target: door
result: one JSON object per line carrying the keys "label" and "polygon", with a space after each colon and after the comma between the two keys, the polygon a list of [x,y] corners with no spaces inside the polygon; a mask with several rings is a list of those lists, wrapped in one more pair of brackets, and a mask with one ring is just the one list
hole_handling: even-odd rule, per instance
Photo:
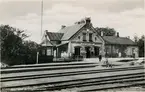
{"label": "door", "polygon": [[75,55],[80,55],[80,47],[75,47]]}
{"label": "door", "polygon": [[91,52],[90,51],[90,47],[86,47],[85,50],[86,48],[86,58],[90,58]]}
{"label": "door", "polygon": [[97,56],[98,58],[99,54],[99,47],[94,47],[95,52],[95,56]]}

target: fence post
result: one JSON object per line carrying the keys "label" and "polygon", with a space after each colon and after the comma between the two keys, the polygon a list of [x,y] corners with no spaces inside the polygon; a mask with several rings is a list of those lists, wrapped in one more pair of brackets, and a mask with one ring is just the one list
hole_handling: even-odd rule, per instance
{"label": "fence post", "polygon": [[37,52],[36,63],[37,64],[39,63],[39,59],[38,61],[39,57],[39,52]]}

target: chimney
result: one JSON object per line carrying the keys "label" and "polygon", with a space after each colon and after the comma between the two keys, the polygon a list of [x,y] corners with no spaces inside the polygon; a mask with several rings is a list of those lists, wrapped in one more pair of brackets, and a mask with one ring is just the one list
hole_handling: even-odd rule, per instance
{"label": "chimney", "polygon": [[89,17],[85,18],[86,22],[86,24],[87,24],[91,23],[91,19],[92,18]]}
{"label": "chimney", "polygon": [[117,37],[119,37],[119,32],[117,32]]}
{"label": "chimney", "polygon": [[45,32],[48,32],[48,30],[45,30]]}
{"label": "chimney", "polygon": [[130,39],[130,36],[128,36],[126,37]]}
{"label": "chimney", "polygon": [[81,24],[81,22],[78,22],[78,24]]}
{"label": "chimney", "polygon": [[65,25],[62,25],[61,28],[62,29],[66,27]]}
{"label": "chimney", "polygon": [[48,30],[45,30],[45,35],[43,36],[47,37],[47,34]]}
{"label": "chimney", "polygon": [[102,30],[101,32],[101,36],[105,35],[104,34]]}

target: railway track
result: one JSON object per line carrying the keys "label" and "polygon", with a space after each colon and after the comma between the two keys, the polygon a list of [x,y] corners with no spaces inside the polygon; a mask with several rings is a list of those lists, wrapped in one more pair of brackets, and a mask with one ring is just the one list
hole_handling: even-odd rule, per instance
{"label": "railway track", "polygon": [[[74,67],[78,65],[73,64],[75,65],[70,66],[68,66],[72,68],[68,68],[68,71],[62,72],[58,72],[45,74],[41,74],[42,71],[40,67],[38,68],[37,66],[37,70],[33,71],[34,67],[28,67],[25,69],[28,71],[25,71],[24,68],[22,68],[23,71],[22,72],[26,73],[26,74],[21,76],[22,75],[9,76],[1,77],[1,82],[3,85],[0,90],[9,91],[15,90],[20,91],[53,91],[58,90],[67,91],[74,90],[72,91],[82,92],[95,91],[111,89],[116,88],[129,87],[134,86],[145,85],[145,79],[144,66],[139,66],[127,67],[117,68],[101,69],[97,70],[92,68],[88,70],[85,70],[86,67],[87,68],[87,65],[83,64],[85,65],[84,71],[83,69],[82,71],[80,66],[77,71],[72,70],[77,68]],[[57,67],[56,65],[57,69],[51,69],[49,70],[50,67],[52,68],[53,66],[47,66],[48,70],[46,69],[45,71],[56,71],[60,69],[64,70],[67,68],[62,68],[58,66]],[[16,68],[11,68],[5,70],[9,71],[7,70],[13,70],[16,72],[10,72],[2,73],[2,75],[5,74],[5,75],[13,73],[17,75],[16,71],[17,68],[21,68],[19,67]],[[28,73],[27,72],[40,72],[40,73],[32,75],[27,74]],[[63,67],[68,67],[67,64]],[[90,66],[88,63],[88,68]],[[0,70],[3,71],[3,70],[4,69]],[[20,72],[19,69],[18,72]]]}
{"label": "railway track", "polygon": [[76,65],[81,65],[92,64],[94,63],[91,63],[87,62],[89,63],[83,62],[76,62],[70,63],[72,62],[68,63],[47,63],[39,64],[25,65],[19,65],[7,67],[3,67],[0,69],[10,69],[15,68],[13,69],[20,68],[26,68],[39,67],[44,67],[57,66],[63,66]]}
{"label": "railway track", "polygon": [[24,72],[37,71],[51,70],[65,69],[69,69],[82,68],[86,68],[98,66],[98,64],[87,64],[89,65],[83,64],[85,65],[78,65],[66,66],[68,65],[60,66],[51,66],[47,67],[49,66],[45,67],[47,66],[43,67],[39,67],[35,68],[37,67],[34,67],[30,68],[32,67],[28,68],[14,68],[10,69],[12,68],[8,69],[1,69],[0,73],[1,71],[1,74],[11,73]]}
{"label": "railway track", "polygon": [[39,74],[35,75],[37,74],[33,75],[28,75],[22,76],[18,75],[20,76],[5,77],[1,77],[1,81],[0,79],[1,82],[10,81],[21,80],[34,79],[41,78],[54,77],[58,77],[63,76],[61,77],[66,76],[78,75],[85,74],[91,74],[95,73],[108,72],[112,72],[123,71],[136,70],[140,69],[144,69],[143,65],[142,67],[128,67],[122,68],[108,69],[94,70],[79,71],[69,72],[56,73],[44,74],[39,75],[41,74]]}
{"label": "railway track", "polygon": [[[99,80],[92,79],[94,80],[90,80],[90,79],[86,81],[76,82],[68,83],[56,84],[55,86],[41,87],[37,89],[33,90],[35,91],[39,90],[44,91],[51,91],[55,90],[70,89],[68,90],[75,88],[77,88],[77,91],[86,91],[86,92],[90,91],[94,91],[103,90],[108,88],[108,89],[111,87],[106,87],[100,88],[101,85],[104,85],[102,86],[110,84],[111,85],[117,83],[121,83],[121,86],[123,82],[124,83],[130,82],[137,85],[142,85],[144,84],[145,86],[145,82],[144,75],[140,74],[141,75],[133,75],[129,76],[131,75],[118,77],[113,78],[107,77],[109,78],[102,78],[101,80],[97,79]],[[94,88],[93,88],[89,89],[91,88],[88,88],[92,86],[94,86]],[[99,86],[97,89],[96,86]],[[138,82],[138,84],[135,83]],[[117,87],[120,88],[120,86]],[[128,87],[127,85],[126,87]]]}
{"label": "railway track", "polygon": [[[118,76],[111,76],[99,78],[86,79],[70,81],[58,83],[51,83],[51,86],[49,82],[47,85],[46,83],[44,88],[42,85],[43,84],[39,84],[34,86],[35,85],[30,85],[26,87],[26,86],[21,87],[21,88],[30,87],[26,90],[32,90],[31,88],[35,87],[37,88],[33,89],[33,91],[51,91],[58,90],[67,89],[72,90],[77,87],[78,88],[74,90],[80,91],[84,91],[89,92],[87,91],[93,90],[95,91],[100,90],[111,89],[112,87],[111,88],[107,86],[108,85],[110,86],[111,84],[111,86],[117,84],[116,88],[121,88],[123,84],[124,86],[122,87],[129,87],[128,85],[132,86],[135,85],[133,86],[137,85],[135,86],[141,85],[145,85],[144,73],[139,73],[141,74],[137,73],[139,74],[122,75]],[[130,82],[130,84],[128,84],[125,86],[126,85],[122,83],[127,83]],[[7,87],[8,88],[4,88],[4,89],[8,89],[12,87]],[[17,88],[19,89],[19,87],[13,87],[14,88],[16,89]],[[100,86],[103,86],[105,87],[102,88],[102,87],[100,89]],[[92,86],[94,87],[96,88],[92,88]],[[95,87],[99,86],[98,87],[98,88]],[[104,86],[104,85],[106,85],[106,86]],[[35,86],[39,86],[37,87]]]}

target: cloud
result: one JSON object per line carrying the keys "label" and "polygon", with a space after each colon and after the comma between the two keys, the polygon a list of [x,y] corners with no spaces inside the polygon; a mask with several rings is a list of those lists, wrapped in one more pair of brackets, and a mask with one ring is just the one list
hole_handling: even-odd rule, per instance
{"label": "cloud", "polygon": [[[96,0],[98,1],[94,0],[43,0],[44,9],[45,10],[52,9],[53,6],[60,4],[65,4],[69,6],[76,7],[82,7],[86,9],[97,11],[103,11],[116,12],[120,12],[128,10],[131,10],[135,8],[143,8],[144,6],[144,0]],[[0,20],[10,19],[19,16],[23,16],[28,14],[29,13],[37,13],[35,14],[40,15],[41,7],[41,2],[42,0],[2,0],[4,1],[0,2],[0,9],[1,15]],[[61,6],[60,10],[62,8]]]}
{"label": "cloud", "polygon": [[[87,16],[91,17],[92,21],[94,27],[108,27],[115,28],[118,33],[119,31],[121,36],[133,36],[136,32],[140,37],[140,35],[145,34],[144,29],[145,31],[144,24],[144,11],[142,5],[142,0],[107,0],[103,0],[96,2],[96,0],[88,0],[84,2],[81,0],[69,0],[71,1],[65,0],[61,0],[63,1],[57,0],[50,0],[48,1],[44,1],[43,23],[43,31],[47,29],[47,30],[52,32],[56,32],[60,29],[61,25],[65,25],[68,26],[73,24],[77,21]],[[40,37],[41,29],[40,25],[41,21],[40,13],[41,15],[40,8],[40,1],[38,1],[33,4],[32,0],[27,7],[26,5],[29,3],[24,1],[23,5],[20,1],[19,4],[21,5],[16,6],[18,3],[17,4],[13,2],[14,8],[11,5],[11,3],[9,3],[10,7],[3,7],[3,9],[7,8],[6,9],[8,16],[4,16],[5,15],[4,13],[2,17],[6,17],[1,20],[1,23],[5,24],[9,24],[15,27],[22,29],[26,29],[28,34],[32,36],[28,39],[34,40],[32,41],[40,42]],[[13,11],[7,12],[9,8],[13,8],[10,10],[15,10]],[[26,12],[22,12],[24,8],[25,11]],[[23,7],[23,8],[20,8],[20,6]]]}
{"label": "cloud", "polygon": [[127,16],[140,18],[141,17],[145,17],[145,13],[143,8],[136,8],[134,9],[129,11],[125,11],[120,14],[123,15]]}

